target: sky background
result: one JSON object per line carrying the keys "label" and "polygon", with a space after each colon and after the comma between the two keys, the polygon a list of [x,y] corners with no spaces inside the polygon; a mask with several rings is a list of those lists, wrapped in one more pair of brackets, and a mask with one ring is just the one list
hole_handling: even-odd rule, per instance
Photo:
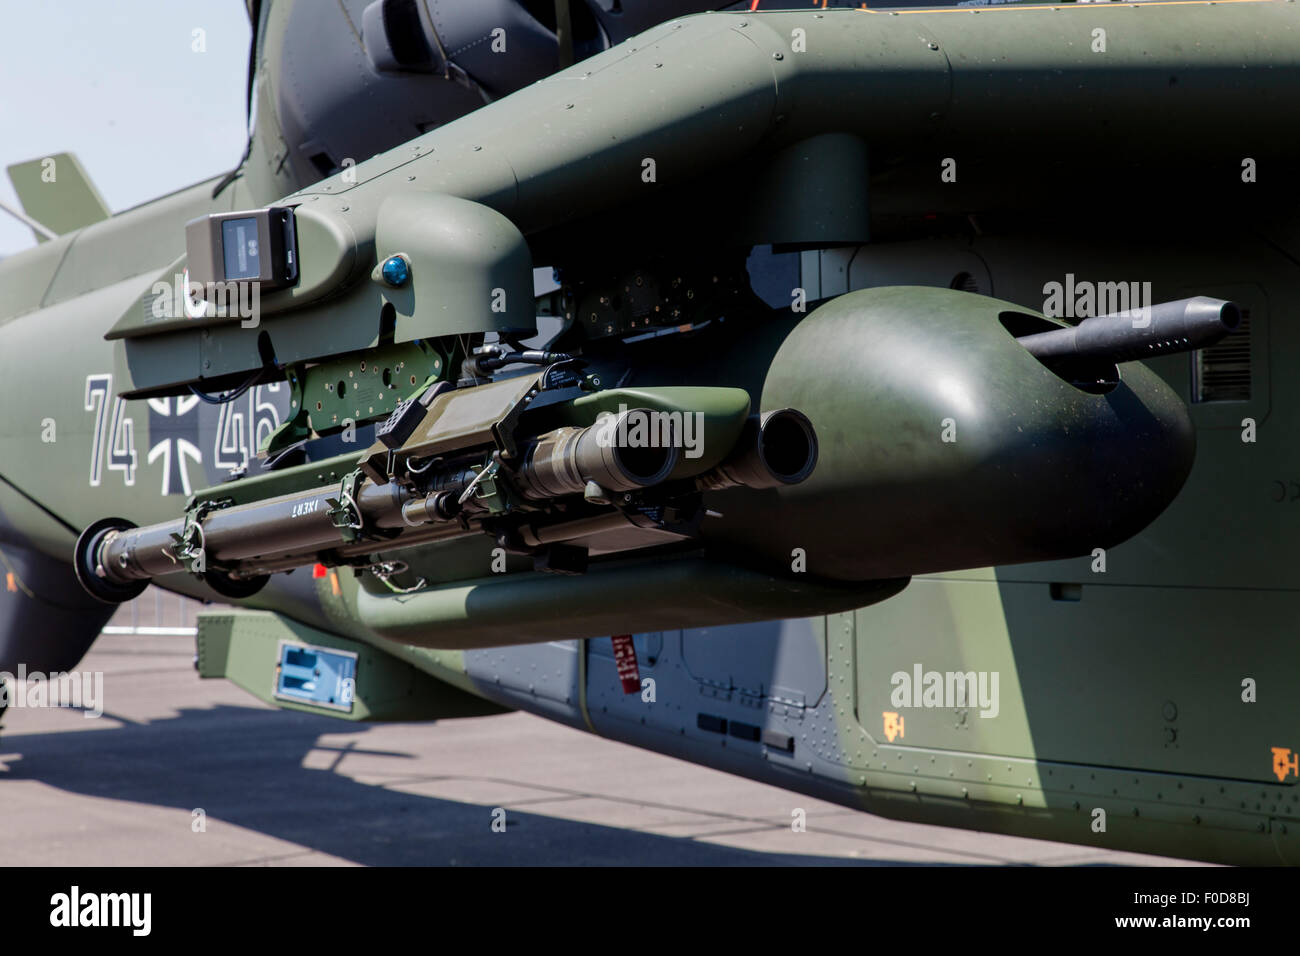
{"label": "sky background", "polygon": [[[66,151],[75,153],[112,212],[117,212],[234,168],[246,146],[245,99],[250,30],[244,0],[0,0],[0,166]],[[0,211],[0,257],[34,246],[32,231]],[[6,172],[0,171],[0,200],[19,206]],[[193,30],[205,30],[206,52],[193,52]]]}

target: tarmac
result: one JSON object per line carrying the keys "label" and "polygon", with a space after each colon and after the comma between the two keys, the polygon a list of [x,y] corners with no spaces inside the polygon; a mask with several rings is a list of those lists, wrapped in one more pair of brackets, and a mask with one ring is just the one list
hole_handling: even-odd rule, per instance
{"label": "tarmac", "polygon": [[[8,866],[645,865],[1178,865],[1185,861],[892,821],[600,738],[523,713],[415,724],[359,724],[271,709],[224,680],[201,680],[193,668],[193,638],[182,634],[106,633],[77,670],[104,674],[104,713],[94,720],[76,709],[9,707],[0,730],[0,854]],[[805,810],[806,831],[791,828],[795,809]]]}

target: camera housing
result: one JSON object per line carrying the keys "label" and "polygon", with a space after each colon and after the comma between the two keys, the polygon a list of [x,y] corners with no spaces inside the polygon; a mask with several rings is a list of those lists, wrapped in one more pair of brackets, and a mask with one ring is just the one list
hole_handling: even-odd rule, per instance
{"label": "camera housing", "polygon": [[257,210],[214,214],[191,220],[185,228],[188,265],[191,280],[201,284],[243,281],[259,283],[263,292],[294,286],[298,279],[298,260],[295,217],[291,207],[269,207]]}

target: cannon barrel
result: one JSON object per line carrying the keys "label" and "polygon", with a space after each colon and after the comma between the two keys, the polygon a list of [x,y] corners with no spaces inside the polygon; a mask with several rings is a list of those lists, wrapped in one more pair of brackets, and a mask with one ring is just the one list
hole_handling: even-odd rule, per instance
{"label": "cannon barrel", "polygon": [[1016,339],[1044,364],[1086,362],[1120,363],[1211,346],[1240,326],[1241,311],[1233,302],[1199,296],[1086,319],[1076,326],[1022,336]]}

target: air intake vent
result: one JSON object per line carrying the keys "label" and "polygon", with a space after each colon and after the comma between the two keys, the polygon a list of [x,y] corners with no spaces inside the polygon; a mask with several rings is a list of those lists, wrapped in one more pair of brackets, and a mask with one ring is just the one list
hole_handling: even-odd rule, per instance
{"label": "air intake vent", "polygon": [[1238,401],[1249,401],[1252,396],[1251,343],[1251,314],[1249,309],[1241,308],[1241,324],[1237,331],[1227,336],[1217,344],[1193,353],[1193,401],[1198,403]]}
{"label": "air intake vent", "polygon": [[980,293],[980,289],[976,280],[972,274],[968,272],[960,272],[950,281],[950,288],[971,293]]}
{"label": "air intake vent", "polygon": [[419,17],[415,0],[384,0],[382,11],[382,20],[386,37],[394,59],[403,68],[414,70],[428,69],[434,61],[434,56],[425,36],[424,29]]}

